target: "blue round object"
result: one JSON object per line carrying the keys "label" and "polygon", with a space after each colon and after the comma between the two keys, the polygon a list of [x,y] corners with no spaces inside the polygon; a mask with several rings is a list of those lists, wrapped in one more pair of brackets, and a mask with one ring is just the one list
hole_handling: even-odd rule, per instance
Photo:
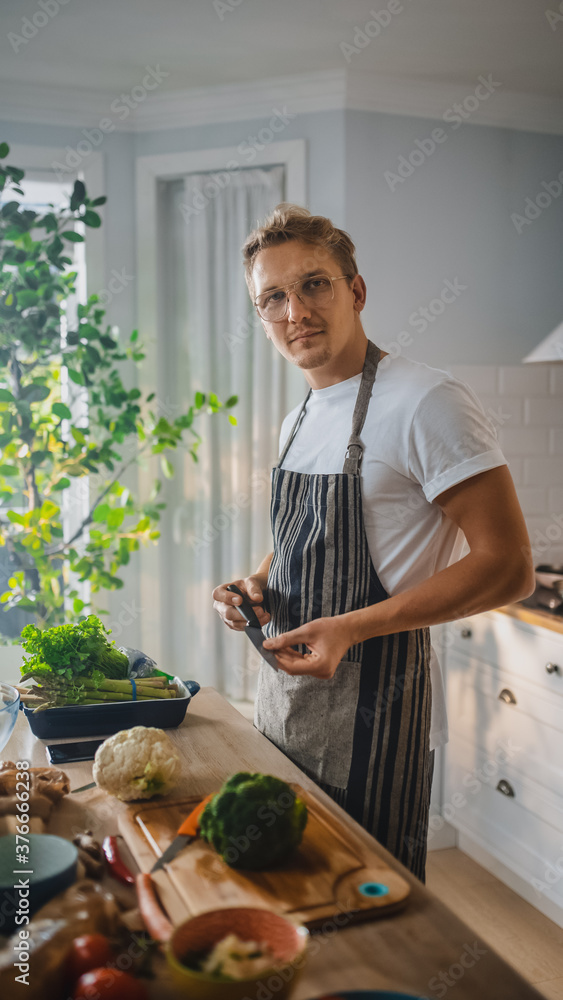
{"label": "blue round object", "polygon": [[363,895],[367,897],[378,897],[387,895],[389,892],[389,888],[385,884],[373,882],[367,882],[362,884],[358,887],[358,891]]}

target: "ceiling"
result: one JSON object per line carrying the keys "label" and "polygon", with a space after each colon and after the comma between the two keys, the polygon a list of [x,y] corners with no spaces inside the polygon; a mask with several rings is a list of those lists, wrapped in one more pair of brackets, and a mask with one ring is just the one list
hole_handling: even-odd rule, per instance
{"label": "ceiling", "polygon": [[[356,76],[421,86],[453,87],[454,91],[473,86],[478,76],[493,74],[506,91],[550,102],[563,102],[563,19],[550,26],[546,13],[547,0],[372,0],[242,0],[64,0],[53,15],[59,0],[2,0],[0,10],[0,114],[14,119],[14,106],[40,92],[42,108],[52,91],[53,101],[60,101],[62,92],[74,100],[93,92],[114,98],[140,84],[147,67],[159,67],[166,75],[159,86],[160,95],[199,88],[247,84],[263,79],[332,71],[352,71]],[[380,20],[389,20],[373,38],[365,34],[353,52],[355,31],[372,22],[368,31],[377,32],[371,11],[384,12]],[[22,42],[23,18],[31,19],[26,29],[29,39]],[[558,11],[558,0],[552,0],[553,12]]]}

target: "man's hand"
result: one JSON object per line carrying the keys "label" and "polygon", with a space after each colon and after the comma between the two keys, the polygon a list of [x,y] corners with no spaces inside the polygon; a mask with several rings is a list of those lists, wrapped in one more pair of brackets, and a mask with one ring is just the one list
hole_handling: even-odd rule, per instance
{"label": "man's hand", "polygon": [[[307,675],[329,680],[335,673],[340,661],[353,642],[348,624],[343,616],[316,619],[300,627],[265,641],[263,647],[274,651],[280,668],[290,675]],[[312,651],[308,654],[302,655],[290,647],[298,644],[304,644]]]}
{"label": "man's hand", "polygon": [[[214,608],[228,627],[237,631],[243,631],[246,627],[246,620],[236,608],[237,604],[241,604],[241,597],[227,590],[227,583],[215,588],[212,594]],[[269,621],[271,616],[259,605],[263,602],[263,592],[267,583],[261,575],[255,574],[247,578],[232,581],[248,598],[253,606],[261,627]]]}

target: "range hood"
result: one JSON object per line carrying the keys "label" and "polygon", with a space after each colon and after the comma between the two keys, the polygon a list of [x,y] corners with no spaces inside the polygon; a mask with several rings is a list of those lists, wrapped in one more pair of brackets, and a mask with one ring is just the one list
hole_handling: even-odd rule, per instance
{"label": "range hood", "polygon": [[523,359],[523,363],[528,363],[563,362],[563,322],[545,338]]}

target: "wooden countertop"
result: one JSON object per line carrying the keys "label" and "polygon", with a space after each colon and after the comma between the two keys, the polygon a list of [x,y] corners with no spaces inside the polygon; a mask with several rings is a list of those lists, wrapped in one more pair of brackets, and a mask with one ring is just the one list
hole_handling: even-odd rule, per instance
{"label": "wooden countertop", "polygon": [[540,609],[533,609],[525,606],[519,603],[515,603],[496,609],[500,612],[523,622],[536,626],[540,626],[563,635],[563,618],[554,615]]}
{"label": "wooden countertop", "polygon": [[[312,1000],[322,994],[347,989],[387,989],[434,997],[445,996],[444,989],[455,986],[455,1000],[540,1000],[540,994],[525,981],[383,848],[377,847],[386,862],[411,883],[411,894],[404,909],[398,914],[314,936],[318,943],[291,1000]],[[373,839],[349,817],[238,712],[212,688],[204,688],[194,699],[181,726],[168,731],[184,761],[184,777],[174,796],[204,794],[238,770],[264,771],[309,788],[337,815],[355,828],[357,835],[373,845]],[[66,797],[52,817],[48,832],[71,837],[80,829],[90,828],[98,839],[117,832],[117,815],[126,806],[97,788]],[[34,766],[46,764],[45,742],[34,737],[22,712],[2,758],[29,761]],[[147,984],[153,1000],[172,1000],[176,995],[170,985],[163,961],[157,961],[157,978]],[[73,789],[91,781],[92,764],[76,763],[65,766]],[[117,892],[118,883],[111,880],[106,884]]]}

